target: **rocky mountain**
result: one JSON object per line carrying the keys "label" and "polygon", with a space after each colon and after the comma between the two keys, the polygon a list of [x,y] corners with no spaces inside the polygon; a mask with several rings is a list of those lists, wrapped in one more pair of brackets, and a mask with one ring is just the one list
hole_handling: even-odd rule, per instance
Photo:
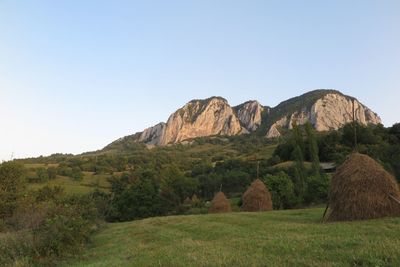
{"label": "rocky mountain", "polygon": [[366,106],[353,97],[347,96],[335,90],[316,90],[288,100],[281,103],[270,111],[272,112],[267,116],[266,120],[267,138],[279,137],[283,129],[291,129],[294,122],[300,125],[304,125],[308,120],[312,124],[317,131],[323,131],[336,130],[340,128],[345,124],[353,121],[353,100],[356,121],[364,125],[373,124],[375,125],[381,123],[380,117]]}
{"label": "rocky mountain", "polygon": [[245,129],[249,132],[256,131],[261,124],[262,122],[262,114],[264,110],[268,113],[269,109],[269,107],[264,107],[257,101],[248,101],[238,106],[234,107],[234,109],[239,120],[242,126]]}
{"label": "rocky mountain", "polygon": [[239,120],[235,114],[233,108],[229,106],[228,102],[224,99],[220,97],[214,97],[204,100],[193,100],[177,111],[170,116],[167,122],[164,130],[157,142],[158,145],[165,145],[171,143],[178,143],[182,141],[198,137],[214,135],[236,135],[242,133],[242,128]]}
{"label": "rocky mountain", "polygon": [[353,97],[347,96],[336,90],[316,90],[285,101],[273,108],[262,106],[258,101],[249,101],[232,108],[225,99],[220,97],[213,97],[203,100],[192,100],[170,116],[166,123],[160,123],[141,132],[120,139],[112,143],[125,142],[135,142],[153,146],[163,146],[178,143],[198,137],[217,135],[225,135],[229,136],[248,133],[256,131],[260,134],[264,134],[267,138],[279,137],[285,129],[290,129],[294,122],[301,125],[309,121],[317,131],[326,131],[338,129],[353,119],[353,101],[354,103],[355,117],[358,122],[365,125],[382,123],[379,116]]}

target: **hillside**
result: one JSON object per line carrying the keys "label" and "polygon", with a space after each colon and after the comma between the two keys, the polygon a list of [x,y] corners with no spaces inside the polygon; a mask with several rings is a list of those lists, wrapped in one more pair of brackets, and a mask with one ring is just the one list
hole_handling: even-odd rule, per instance
{"label": "hillside", "polygon": [[[248,135],[241,136],[220,137],[219,136],[211,137],[199,138],[195,140],[190,144],[183,145],[179,144],[166,147],[156,147],[152,149],[147,149],[144,145],[137,143],[117,143],[110,146],[108,150],[104,151],[90,152],[74,156],[71,155],[63,157],[53,156],[20,160],[26,166],[28,178],[33,178],[37,176],[36,171],[41,168],[57,167],[57,171],[61,169],[60,164],[71,167],[78,166],[82,171],[83,178],[76,180],[66,176],[58,174],[55,178],[44,181],[30,182],[27,189],[37,189],[47,186],[63,186],[68,194],[79,194],[90,193],[95,189],[99,189],[107,192],[110,186],[107,179],[113,175],[120,175],[133,167],[157,169],[156,165],[162,163],[162,167],[165,168],[169,165],[173,164],[178,166],[186,172],[190,172],[197,164],[208,162],[214,165],[225,160],[240,160],[254,165],[254,159],[259,159],[266,160],[271,157],[278,143],[266,139]],[[100,173],[96,173],[96,169],[105,169]]]}
{"label": "hillside", "polygon": [[183,216],[161,217],[131,222],[110,224],[95,236],[93,243],[79,260],[65,263],[65,266],[400,266],[400,233],[398,229],[400,225],[400,218],[391,218],[358,222],[320,224],[323,208],[278,211],[259,213],[234,213],[218,215]]}

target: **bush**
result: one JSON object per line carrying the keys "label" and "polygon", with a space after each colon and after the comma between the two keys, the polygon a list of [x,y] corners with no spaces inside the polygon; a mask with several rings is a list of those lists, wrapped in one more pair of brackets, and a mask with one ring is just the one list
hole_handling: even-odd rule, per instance
{"label": "bush", "polygon": [[160,195],[160,189],[158,184],[156,181],[153,172],[146,171],[141,173],[137,173],[138,177],[122,191],[118,191],[115,193],[111,203],[111,209],[107,220],[116,221],[125,221],[138,219],[161,215],[166,213],[165,207]]}
{"label": "bush", "polygon": [[318,175],[311,176],[306,178],[307,188],[307,190],[305,196],[305,202],[309,204],[314,203],[322,203],[327,201],[329,186],[329,180],[326,174],[318,176]]}
{"label": "bush", "polygon": [[48,179],[55,179],[57,176],[57,168],[53,167],[50,167],[47,169]]}
{"label": "bush", "polygon": [[57,265],[57,258],[76,253],[77,253],[88,240],[91,234],[97,229],[99,216],[98,211],[93,196],[89,195],[64,198],[60,196],[60,189],[46,187],[38,192],[34,192],[30,193],[23,198],[19,200],[17,208],[12,217],[7,219],[9,225],[13,227],[13,231],[0,235],[0,266],[17,265],[22,264],[22,266],[52,266]]}
{"label": "bush", "polygon": [[30,233],[25,233],[22,232],[18,233],[5,233],[0,235],[0,266],[33,266],[33,260],[31,256],[33,251],[32,237]]}
{"label": "bush", "polygon": [[36,170],[37,181],[40,182],[45,182],[49,180],[49,178],[48,173],[46,169],[42,167],[38,168]]}
{"label": "bush", "polygon": [[72,172],[72,168],[65,166],[59,166],[57,169],[57,171],[58,175],[70,177]]}
{"label": "bush", "polygon": [[24,167],[20,164],[13,162],[6,162],[1,164],[0,165],[0,219],[5,218],[11,216],[13,212],[17,205],[17,199],[21,196],[24,185],[23,175],[24,173]]}
{"label": "bush", "polygon": [[263,179],[270,191],[272,195],[273,209],[281,209],[290,208],[297,204],[296,198],[294,190],[294,185],[290,177],[284,172],[282,171],[274,175],[268,175]]}
{"label": "bush", "polygon": [[78,181],[82,180],[83,178],[83,174],[80,168],[78,167],[73,167],[71,171],[70,177],[75,180]]}

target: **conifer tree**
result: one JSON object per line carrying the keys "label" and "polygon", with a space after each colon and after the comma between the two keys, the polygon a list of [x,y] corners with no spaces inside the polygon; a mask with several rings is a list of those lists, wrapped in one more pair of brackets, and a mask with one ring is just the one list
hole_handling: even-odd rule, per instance
{"label": "conifer tree", "polygon": [[315,134],[314,129],[311,124],[311,123],[307,122],[305,126],[308,142],[309,149],[310,159],[312,163],[312,169],[313,173],[316,177],[320,177],[320,167],[318,146]]}

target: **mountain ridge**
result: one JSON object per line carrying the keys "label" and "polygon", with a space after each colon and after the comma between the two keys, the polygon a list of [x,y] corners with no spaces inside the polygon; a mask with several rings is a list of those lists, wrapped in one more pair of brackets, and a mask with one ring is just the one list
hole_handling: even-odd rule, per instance
{"label": "mountain ridge", "polygon": [[352,109],[354,104],[356,121],[362,124],[381,124],[381,119],[377,114],[360,102],[355,97],[346,95],[335,89],[317,89],[283,101],[274,107],[265,106],[256,100],[250,100],[235,106],[230,106],[227,100],[220,96],[214,96],[204,99],[193,99],[170,115],[167,122],[161,122],[140,132],[118,139],[103,149],[107,149],[112,144],[125,141],[142,143],[148,146],[164,146],[178,143],[195,138],[216,135],[237,135],[255,132],[268,138],[275,138],[280,136],[285,129],[291,129],[293,123],[303,124],[309,121],[317,131],[323,131],[336,130],[353,119]]}

